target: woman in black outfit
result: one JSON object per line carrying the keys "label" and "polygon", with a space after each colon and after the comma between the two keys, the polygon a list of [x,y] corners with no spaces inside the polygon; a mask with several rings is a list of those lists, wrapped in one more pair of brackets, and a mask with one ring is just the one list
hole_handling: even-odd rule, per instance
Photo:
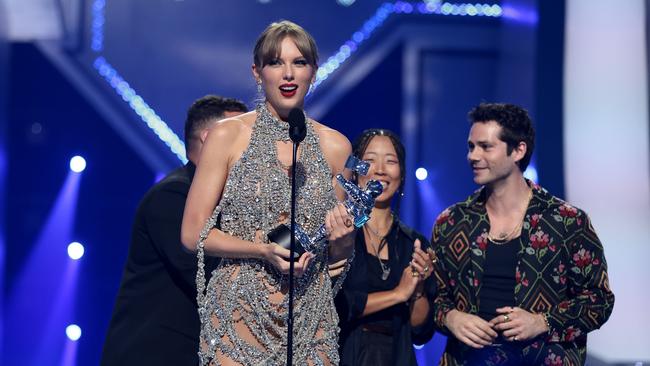
{"label": "woman in black outfit", "polygon": [[[341,326],[340,342],[341,365],[369,365],[373,366],[390,365],[417,365],[412,343],[423,344],[430,340],[433,334],[433,322],[430,304],[435,294],[435,280],[430,277],[435,258],[427,240],[423,236],[400,221],[398,216],[400,199],[403,194],[405,162],[404,148],[398,137],[390,131],[382,129],[365,130],[356,140],[353,147],[355,156],[371,163],[368,175],[358,177],[358,183],[362,188],[370,178],[382,182],[384,191],[376,200],[370,219],[356,235],[355,257],[343,287],[336,300]],[[396,196],[395,213],[391,208],[391,203]]]}

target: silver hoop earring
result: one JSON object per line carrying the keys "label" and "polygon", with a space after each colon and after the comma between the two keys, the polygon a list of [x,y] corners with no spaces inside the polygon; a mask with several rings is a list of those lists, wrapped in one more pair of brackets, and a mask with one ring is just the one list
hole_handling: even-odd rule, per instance
{"label": "silver hoop earring", "polygon": [[257,91],[258,95],[262,95],[263,91],[262,84],[261,80],[258,80],[257,83]]}

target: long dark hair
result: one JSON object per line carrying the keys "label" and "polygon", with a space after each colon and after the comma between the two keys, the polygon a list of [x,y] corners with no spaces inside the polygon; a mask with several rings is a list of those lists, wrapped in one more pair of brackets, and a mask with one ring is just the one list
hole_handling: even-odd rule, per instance
{"label": "long dark hair", "polygon": [[[385,136],[389,138],[396,152],[400,171],[400,186],[396,193],[397,197],[394,204],[394,220],[393,225],[396,225],[399,219],[399,215],[402,195],[404,195],[405,179],[405,161],[406,157],[405,153],[405,149],[399,137],[393,131],[386,129],[381,129],[374,128],[364,130],[355,140],[353,144],[353,154],[360,159],[362,159],[369,144],[375,136]],[[377,250],[377,255],[387,243],[386,236],[381,241]],[[353,180],[358,184],[358,177],[355,173]],[[395,236],[396,238],[399,230],[394,230]],[[396,249],[394,254],[397,254]],[[391,227],[390,232],[393,228]]]}

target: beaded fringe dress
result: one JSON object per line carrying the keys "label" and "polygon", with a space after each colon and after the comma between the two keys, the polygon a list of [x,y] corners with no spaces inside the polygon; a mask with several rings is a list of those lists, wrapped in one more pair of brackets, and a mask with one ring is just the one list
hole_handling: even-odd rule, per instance
{"label": "beaded fringe dress", "polygon": [[[201,233],[198,248],[197,297],[201,327],[199,351],[200,365],[219,365],[217,357],[231,360],[243,365],[280,365],[286,363],[286,323],[288,300],[288,276],[282,275],[269,263],[254,259],[222,259],[206,287],[203,263],[204,255],[204,241],[220,215],[221,230],[240,239],[259,242],[250,245],[264,245],[258,241],[268,242],[266,234],[290,216],[291,178],[281,166],[277,156],[276,141],[288,141],[288,124],[273,117],[264,104],[260,104],[248,147],[229,172],[222,198]],[[337,349],[338,331],[338,318],[332,298],[340,284],[333,289],[327,270],[327,246],[323,245],[315,254],[307,272],[294,281],[294,365],[337,365],[339,361]],[[315,232],[324,222],[326,212],[336,204],[330,168],[321,151],[318,137],[310,120],[307,120],[307,136],[300,146],[301,151],[296,167],[297,194],[296,221],[309,233]]]}

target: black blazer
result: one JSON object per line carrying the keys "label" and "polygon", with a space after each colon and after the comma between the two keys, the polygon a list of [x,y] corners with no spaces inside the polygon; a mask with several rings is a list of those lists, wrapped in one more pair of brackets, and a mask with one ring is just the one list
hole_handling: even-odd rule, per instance
{"label": "black blazer", "polygon": [[[136,213],[128,256],[104,346],[101,365],[105,366],[152,365],[198,365],[198,353],[200,324],[197,312],[195,279],[197,267],[196,256],[185,251],[180,241],[180,232],[185,203],[195,169],[191,162],[172,172],[148,191],[140,203]],[[206,262],[206,273],[210,273],[218,261],[213,258]]]}

